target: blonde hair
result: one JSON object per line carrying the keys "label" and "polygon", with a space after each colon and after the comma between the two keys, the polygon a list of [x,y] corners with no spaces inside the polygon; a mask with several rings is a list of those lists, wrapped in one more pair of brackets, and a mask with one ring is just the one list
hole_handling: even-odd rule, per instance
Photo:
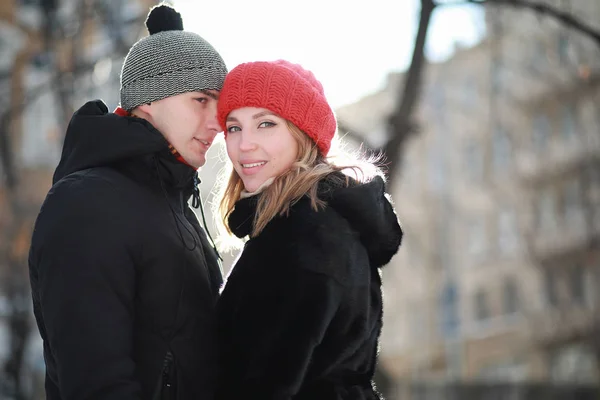
{"label": "blonde hair", "polygon": [[[350,152],[343,152],[339,146],[331,146],[336,148],[331,153],[340,155],[326,158],[321,154],[314,141],[294,124],[286,119],[287,126],[298,145],[298,157],[289,170],[277,177],[262,193],[258,194],[257,209],[255,214],[250,237],[254,237],[260,234],[270,221],[277,216],[288,215],[291,206],[306,195],[310,202],[311,208],[316,211],[325,207],[326,203],[318,197],[318,183],[326,177],[336,172],[344,172],[345,175],[332,175],[335,186],[348,186],[351,177],[359,181],[364,181],[375,175],[381,175],[381,171],[375,166],[378,158],[368,160],[356,155],[349,157]],[[221,200],[215,208],[215,215],[220,215],[220,228],[221,233],[219,242],[223,245],[226,241],[222,236],[233,236],[228,224],[228,219],[241,197],[244,185],[242,180],[230,164],[229,177],[226,184],[220,188]],[[335,158],[353,159],[344,166],[331,161]]]}

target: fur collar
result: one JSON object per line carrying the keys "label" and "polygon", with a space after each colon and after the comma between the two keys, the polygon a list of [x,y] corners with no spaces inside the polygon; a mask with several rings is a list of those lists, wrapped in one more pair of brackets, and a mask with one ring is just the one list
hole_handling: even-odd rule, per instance
{"label": "fur collar", "polygon": [[[403,233],[394,210],[385,193],[385,183],[381,177],[377,177],[366,183],[351,182],[350,186],[340,185],[339,175],[325,178],[319,185],[319,198],[325,201],[328,207],[333,209],[349,222],[353,229],[359,233],[361,242],[367,250],[372,264],[379,267],[388,263],[400,246]],[[248,236],[252,229],[257,203],[260,195],[242,199],[236,203],[235,208],[228,219],[229,227],[235,235],[241,238]],[[301,205],[297,204],[291,207],[294,211]],[[306,197],[298,202],[308,201]],[[312,212],[314,216],[318,218],[318,213]]]}

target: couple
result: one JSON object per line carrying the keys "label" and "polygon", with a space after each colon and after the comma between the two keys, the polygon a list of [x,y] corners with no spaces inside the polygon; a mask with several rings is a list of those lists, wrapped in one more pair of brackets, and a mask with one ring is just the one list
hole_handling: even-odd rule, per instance
{"label": "couple", "polygon": [[[125,60],[121,80],[121,106],[111,114],[100,100],[87,103],[72,116],[52,186],[35,225],[30,254],[30,272],[35,316],[44,344],[47,398],[51,400],[114,399],[379,399],[372,382],[382,322],[381,268],[397,251],[403,234],[379,176],[369,179],[350,178],[326,159],[336,130],[336,119],[324,96],[322,86],[309,71],[287,61],[243,63],[228,73],[221,56],[197,34],[184,31],[180,15],[168,5],[152,8],[146,23],[151,34],[134,44]],[[224,285],[217,252],[188,205],[200,206],[197,169],[205,164],[206,151],[221,130],[233,168],[219,207],[227,232],[245,240],[245,246]]]}

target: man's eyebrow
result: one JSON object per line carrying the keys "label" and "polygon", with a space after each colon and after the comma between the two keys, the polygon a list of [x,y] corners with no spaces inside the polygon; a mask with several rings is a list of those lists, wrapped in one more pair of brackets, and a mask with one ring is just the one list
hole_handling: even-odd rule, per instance
{"label": "man's eyebrow", "polygon": [[213,99],[218,101],[219,100],[219,96],[216,94],[207,90],[204,89],[199,91],[201,92]]}

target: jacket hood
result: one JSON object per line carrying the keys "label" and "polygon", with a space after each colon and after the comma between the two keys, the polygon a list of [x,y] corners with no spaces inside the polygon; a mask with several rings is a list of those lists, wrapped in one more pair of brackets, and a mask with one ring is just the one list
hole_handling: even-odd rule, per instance
{"label": "jacket hood", "polygon": [[61,159],[53,177],[53,183],[74,172],[93,167],[103,166],[132,158],[168,150],[168,143],[161,133],[145,120],[140,118],[120,116],[109,112],[107,106],[100,100],[95,100],[87,103],[74,113],[67,130],[62,151]]}
{"label": "jacket hood", "polygon": [[[382,178],[378,176],[366,183],[361,183],[351,180],[349,187],[345,184],[346,180],[342,173],[331,175],[320,183],[318,191],[319,197],[344,218],[359,233],[361,242],[367,250],[371,264],[377,267],[385,266],[397,252],[401,243],[403,232],[393,208],[385,193],[385,184]],[[259,195],[242,199],[236,203],[234,211],[230,215],[228,221],[230,227],[235,235],[241,238],[251,233],[257,202]]]}
{"label": "jacket hood", "polygon": [[386,265],[397,252],[401,243],[403,233],[396,214],[385,192],[385,184],[382,178],[378,176],[366,183],[354,183],[347,187],[329,189],[329,196],[325,196],[329,205],[347,220],[353,228],[359,233],[361,241],[367,250],[372,265],[379,267]]}

